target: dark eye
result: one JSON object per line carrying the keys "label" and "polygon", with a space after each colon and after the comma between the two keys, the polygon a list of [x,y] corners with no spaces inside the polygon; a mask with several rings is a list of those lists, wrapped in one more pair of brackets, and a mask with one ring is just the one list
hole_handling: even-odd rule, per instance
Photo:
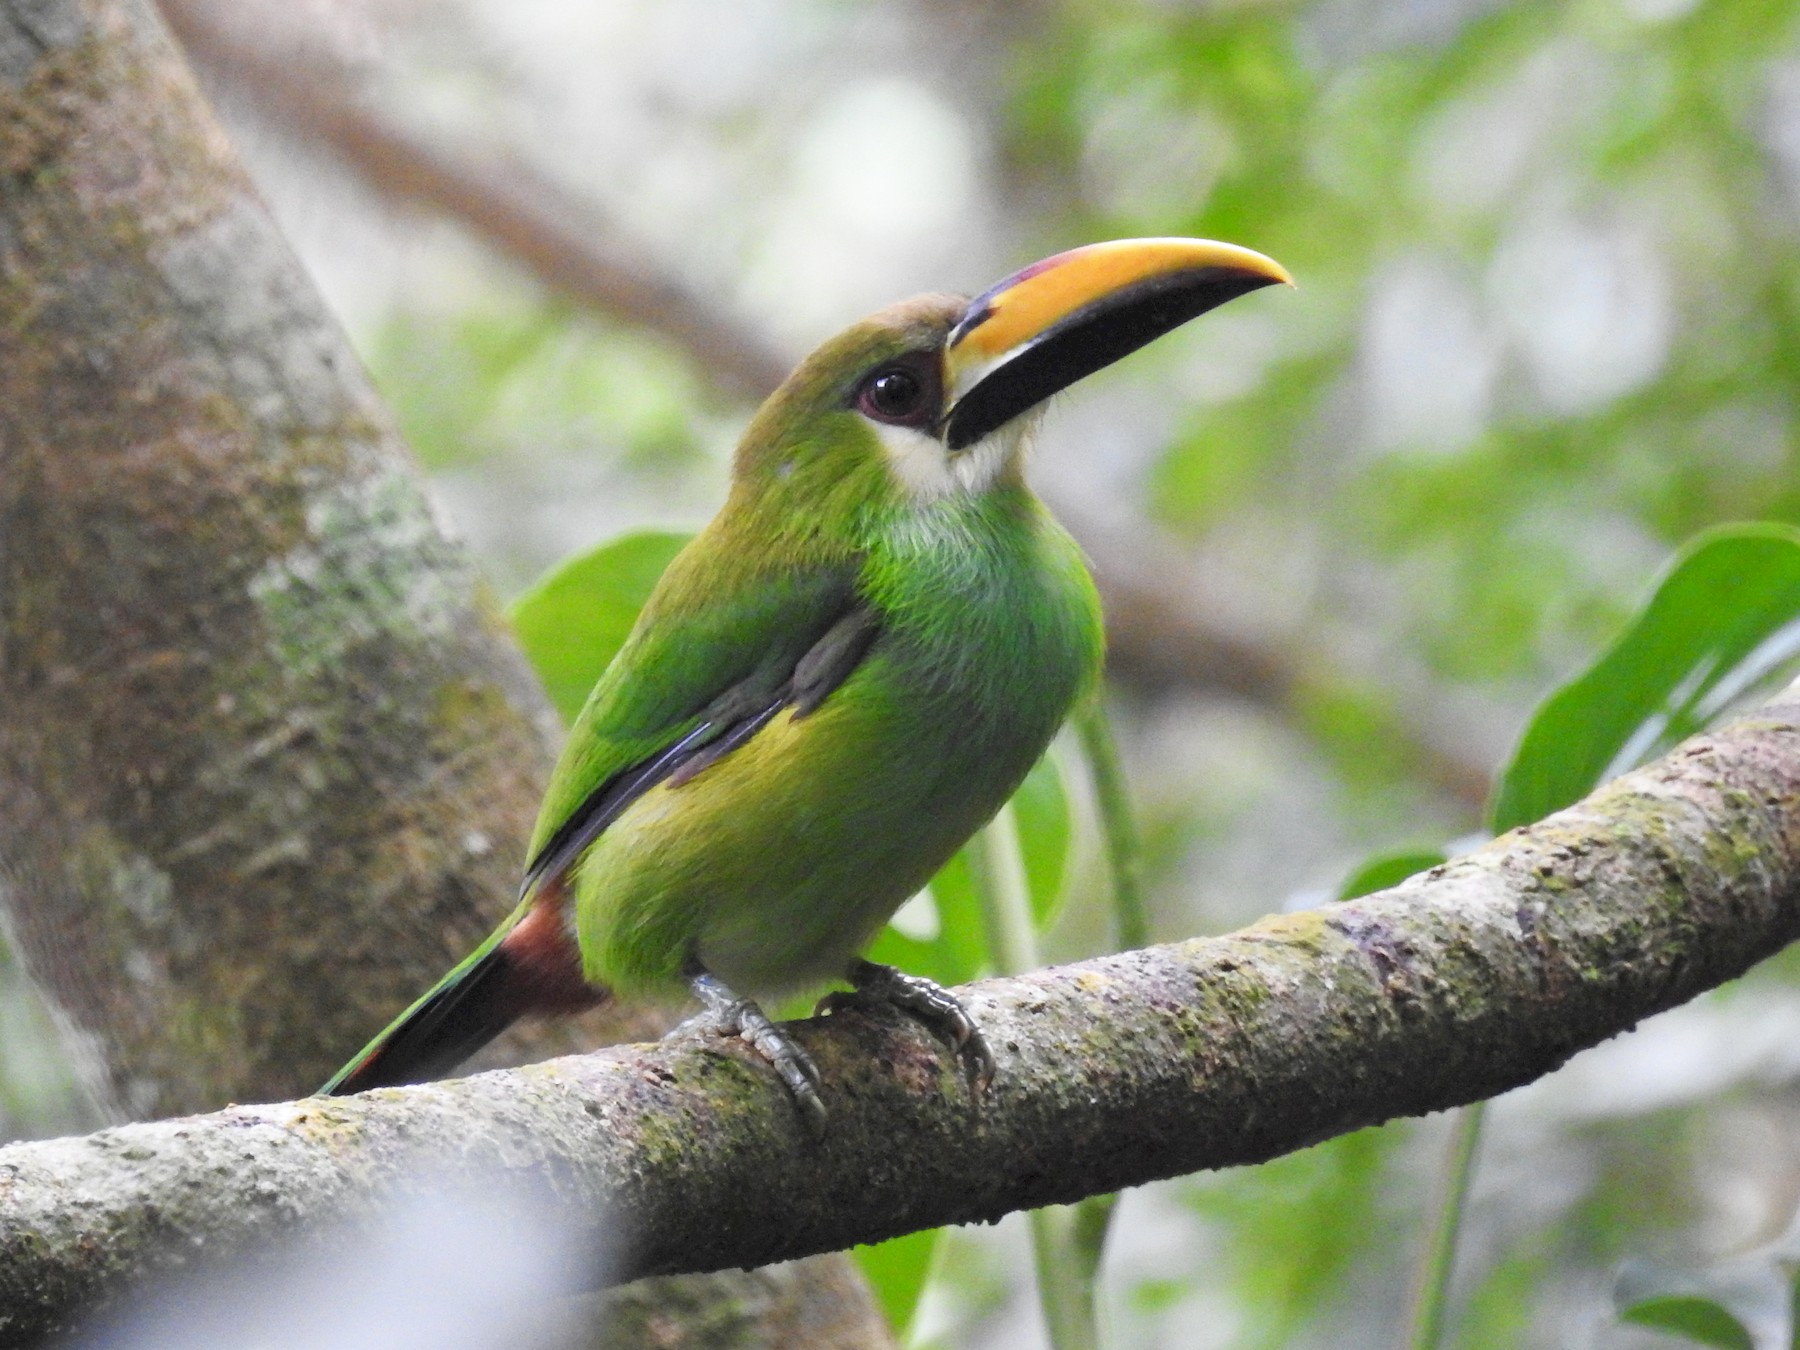
{"label": "dark eye", "polygon": [[897,362],[879,367],[865,379],[857,394],[856,407],[864,415],[879,421],[910,426],[924,426],[936,416],[937,394],[935,372],[927,360]]}
{"label": "dark eye", "polygon": [[909,416],[918,410],[923,398],[923,387],[915,375],[905,369],[894,369],[877,373],[866,385],[863,397],[864,406],[873,415],[889,420],[899,420]]}

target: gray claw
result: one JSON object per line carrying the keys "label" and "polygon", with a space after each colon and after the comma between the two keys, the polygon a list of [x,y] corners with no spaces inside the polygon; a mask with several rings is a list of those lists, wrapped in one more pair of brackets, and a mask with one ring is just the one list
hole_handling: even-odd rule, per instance
{"label": "gray claw", "polygon": [[989,1045],[963,1005],[947,989],[924,977],[908,974],[890,966],[859,959],[847,975],[856,991],[851,995],[838,990],[821,1000],[818,1010],[826,1013],[870,999],[881,999],[911,1013],[948,1038],[957,1053],[977,1097],[985,1093],[996,1073],[996,1062]]}
{"label": "gray claw", "polygon": [[818,1068],[806,1051],[770,1020],[755,1002],[739,996],[709,972],[697,967],[689,978],[690,988],[705,1007],[704,1017],[713,1025],[742,1039],[773,1067],[789,1091],[812,1138],[821,1140],[826,1130],[827,1112],[819,1091],[822,1080]]}

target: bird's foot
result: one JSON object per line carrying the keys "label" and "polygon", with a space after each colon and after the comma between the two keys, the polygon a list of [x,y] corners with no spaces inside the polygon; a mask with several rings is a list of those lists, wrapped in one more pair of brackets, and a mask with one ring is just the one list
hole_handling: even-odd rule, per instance
{"label": "bird's foot", "polygon": [[827,1113],[819,1091],[820,1074],[811,1057],[751,1000],[740,996],[711,973],[696,967],[689,977],[690,989],[704,1007],[702,1018],[717,1029],[739,1037],[753,1047],[776,1071],[790,1092],[810,1134],[816,1139],[824,1136]]}
{"label": "bird's foot", "polygon": [[855,992],[834,991],[820,1000],[817,1011],[824,1013],[874,1000],[887,1002],[913,1014],[950,1040],[977,1097],[986,1092],[996,1072],[996,1062],[987,1041],[960,1001],[948,990],[929,979],[903,972],[893,967],[860,959],[847,974]]}

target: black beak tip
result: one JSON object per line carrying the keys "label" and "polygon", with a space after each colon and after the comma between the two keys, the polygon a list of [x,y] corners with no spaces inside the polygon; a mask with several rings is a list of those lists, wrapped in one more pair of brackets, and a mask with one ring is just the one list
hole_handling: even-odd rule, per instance
{"label": "black beak tip", "polygon": [[[947,413],[942,433],[948,450],[959,451],[1056,393],[1208,311],[1280,280],[1266,273],[1226,266],[1212,266],[1164,274],[1104,297],[1059,320],[966,392]],[[959,334],[977,325],[985,315],[986,295],[975,300],[954,331]]]}

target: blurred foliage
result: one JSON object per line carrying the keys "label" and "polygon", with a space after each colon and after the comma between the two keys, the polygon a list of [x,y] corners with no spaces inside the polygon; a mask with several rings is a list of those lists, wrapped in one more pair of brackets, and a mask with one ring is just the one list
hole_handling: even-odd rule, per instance
{"label": "blurred foliage", "polygon": [[[1255,378],[1219,392],[1200,387],[1146,488],[1145,511],[1175,528],[1202,532],[1250,503],[1307,516],[1354,575],[1388,575],[1399,621],[1439,671],[1464,678],[1539,671],[1601,636],[1648,559],[1706,524],[1734,517],[1800,519],[1790,434],[1800,365],[1791,197],[1793,72],[1770,55],[1791,52],[1795,9],[1765,0],[1673,3],[1516,4],[1387,13],[1350,3],[1230,8],[1066,5],[1056,37],[1021,54],[1007,145],[1022,173],[1080,190],[1061,234],[1199,233],[1248,241],[1284,260],[1300,280],[1305,314],[1271,335],[1237,319],[1262,358]],[[1197,331],[1190,343],[1209,357],[1222,344]]]}
{"label": "blurred foliage", "polygon": [[1329,1312],[1350,1294],[1349,1280],[1394,1257],[1391,1201],[1392,1163],[1411,1128],[1404,1122],[1341,1136],[1253,1169],[1197,1179],[1183,1188],[1183,1200],[1200,1214],[1233,1234],[1220,1255],[1246,1312],[1235,1345],[1273,1349],[1291,1344],[1300,1330]]}
{"label": "blurred foliage", "polygon": [[674,353],[631,333],[610,330],[563,306],[519,297],[445,310],[441,304],[400,311],[376,334],[368,356],[412,444],[429,468],[452,468],[498,453],[567,454],[604,443],[630,467],[666,474],[694,461],[700,446],[696,415],[704,387]]}

